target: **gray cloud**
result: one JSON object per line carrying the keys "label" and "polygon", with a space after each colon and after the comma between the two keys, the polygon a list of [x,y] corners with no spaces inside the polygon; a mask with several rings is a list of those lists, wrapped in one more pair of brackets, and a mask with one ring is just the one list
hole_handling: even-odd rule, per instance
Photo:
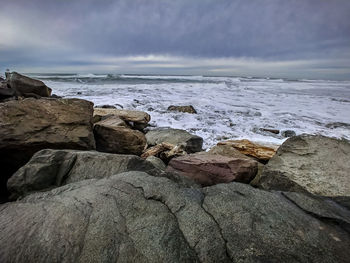
{"label": "gray cloud", "polygon": [[[34,0],[30,1],[15,0],[2,3],[0,11],[0,67],[11,67],[29,70],[48,67],[54,70],[65,66],[79,66],[88,70],[98,70],[103,60],[109,57],[124,57],[155,55],[168,57],[168,64],[180,64],[171,59],[182,57],[182,62],[190,60],[194,61],[219,60],[226,57],[233,63],[244,60],[255,68],[254,63],[264,61],[269,63],[285,61],[312,61],[313,69],[310,74],[325,75],[325,68],[333,69],[326,75],[332,77],[346,76],[350,65],[350,0],[267,0],[263,1],[253,0],[177,0],[134,0],[106,1],[81,0],[71,1]],[[198,67],[196,71],[229,73],[234,64],[213,66],[210,62],[207,67]],[[103,64],[103,69],[115,70],[117,65]],[[286,73],[290,64],[284,64]],[[152,70],[162,70],[162,66]],[[152,71],[150,66],[144,70]],[[271,74],[279,73],[272,70]],[[182,69],[186,70],[186,63]],[[318,67],[322,69],[317,73]]]}

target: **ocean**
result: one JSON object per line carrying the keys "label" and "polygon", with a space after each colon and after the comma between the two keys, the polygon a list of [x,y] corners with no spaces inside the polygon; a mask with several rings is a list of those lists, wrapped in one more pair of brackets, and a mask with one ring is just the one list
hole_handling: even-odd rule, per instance
{"label": "ocean", "polygon": [[[184,129],[191,133],[201,136],[204,140],[204,147],[208,148],[220,141],[231,139],[247,139],[266,144],[280,144],[287,139],[280,134],[275,134],[261,130],[261,128],[277,129],[281,131],[292,130],[298,135],[303,133],[314,134],[319,134],[332,137],[350,139],[350,81],[300,80],[230,77],[130,75],[92,74],[81,75],[77,74],[29,74],[29,76],[40,79],[48,86],[52,88],[54,94],[68,98],[79,98],[91,101],[97,106],[106,105],[113,105],[119,108],[146,111],[151,115],[151,129],[157,127],[168,127]],[[169,105],[191,105],[196,109],[197,114],[174,112],[167,111]]]}

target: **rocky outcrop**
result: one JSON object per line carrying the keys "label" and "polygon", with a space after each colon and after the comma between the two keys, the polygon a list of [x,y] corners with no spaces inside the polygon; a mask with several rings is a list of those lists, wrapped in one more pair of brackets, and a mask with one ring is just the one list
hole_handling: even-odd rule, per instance
{"label": "rocky outcrop", "polygon": [[245,158],[236,158],[204,153],[197,153],[174,158],[170,161],[166,171],[177,173],[182,176],[185,176],[190,178],[201,185],[206,186],[222,183],[228,183],[234,181],[248,183],[254,178],[258,170],[258,166],[256,161]]}
{"label": "rocky outcrop", "polygon": [[147,142],[145,136],[142,132],[135,130],[131,129],[123,120],[116,116],[112,116],[105,119],[94,124],[94,131],[96,143],[96,148],[98,151],[112,153],[141,155],[143,151],[146,147]]}
{"label": "rocky outcrop", "polygon": [[337,198],[346,197],[350,202],[350,164],[349,160],[350,152],[350,143],[345,140],[339,140],[322,136],[302,135],[290,138],[282,144],[275,155],[265,167],[260,182],[260,187],[267,189],[298,192],[308,192],[317,195],[332,197]]}
{"label": "rocky outcrop", "polygon": [[160,175],[160,171],[157,170],[153,164],[146,161],[137,156],[112,154],[90,151],[56,150],[45,149],[36,153],[27,164],[19,169],[8,181],[7,185],[8,189],[11,194],[11,199],[16,199],[21,196],[24,196],[31,192],[40,191],[87,179],[93,179],[106,178],[118,173],[130,171],[143,171],[153,175]]}
{"label": "rocky outcrop", "polygon": [[165,178],[153,177],[141,172],[128,172],[100,180],[92,179],[70,184],[48,192],[33,194],[20,201],[5,204],[0,207],[0,262],[46,262],[49,258],[51,262],[318,262],[347,262],[350,257],[350,238],[347,229],[349,225],[349,211],[328,201],[318,200],[299,194],[270,193],[239,183],[222,184],[201,189],[184,188]]}
{"label": "rocky outcrop", "polygon": [[77,149],[86,150],[95,148],[95,143],[91,124],[93,105],[91,102],[78,99],[27,99],[0,103],[0,166],[2,170],[0,178],[1,192],[3,195],[6,191],[6,182],[9,177],[29,160],[35,152],[45,148],[62,149]]}
{"label": "rocky outcrop", "polygon": [[193,114],[197,114],[197,112],[193,106],[192,105],[184,106],[178,106],[170,105],[168,108],[169,111],[174,111],[188,113]]}
{"label": "rocky outcrop", "polygon": [[51,89],[45,85],[42,81],[27,77],[17,73],[18,72],[13,72],[11,73],[6,73],[6,80],[7,84],[9,87],[11,89],[15,92],[17,96],[30,97],[49,97],[51,94]]}
{"label": "rocky outcrop", "polygon": [[220,142],[216,145],[228,145],[236,149],[243,154],[257,159],[259,161],[265,163],[273,157],[276,152],[276,148],[269,147],[257,144],[245,139],[241,140],[230,140],[222,142]]}
{"label": "rocky outcrop", "polygon": [[186,152],[189,153],[193,153],[198,152],[202,150],[203,140],[201,137],[191,134],[184,130],[179,129],[163,128],[158,128],[148,132],[146,135],[148,145],[153,146],[164,142],[169,143],[175,145],[183,145]]}

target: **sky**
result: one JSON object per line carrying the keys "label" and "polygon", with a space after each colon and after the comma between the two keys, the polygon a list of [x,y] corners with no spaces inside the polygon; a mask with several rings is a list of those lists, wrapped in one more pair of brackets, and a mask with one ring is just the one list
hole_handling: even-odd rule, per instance
{"label": "sky", "polygon": [[97,73],[194,75],[271,77],[350,80],[350,0],[173,0],[0,0],[0,71],[7,69],[25,73]]}

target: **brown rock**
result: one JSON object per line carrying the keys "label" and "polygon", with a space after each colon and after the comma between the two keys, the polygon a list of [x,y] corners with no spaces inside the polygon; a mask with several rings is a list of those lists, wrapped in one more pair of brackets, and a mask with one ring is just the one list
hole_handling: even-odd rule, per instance
{"label": "brown rock", "polygon": [[135,130],[130,129],[125,122],[116,116],[113,116],[99,122],[95,123],[94,127],[94,131],[96,143],[96,147],[98,151],[111,153],[130,154],[141,155],[147,144],[145,136],[142,132]]}
{"label": "brown rock", "polygon": [[[213,147],[207,152],[210,154],[220,155],[228,157],[240,158],[247,159],[255,161],[256,159],[253,158],[245,155],[241,153],[230,145],[218,145]],[[265,165],[261,163],[256,161],[258,166],[258,170],[256,175],[252,181],[251,180],[250,185],[257,186],[259,181],[261,177],[261,175]]]}
{"label": "brown rock", "polygon": [[158,157],[167,164],[172,158],[180,156],[185,155],[187,154],[183,145],[175,145],[168,143],[164,142],[160,144],[159,144],[148,149],[140,156],[145,159],[152,156]]}
{"label": "brown rock", "polygon": [[197,112],[192,105],[184,106],[178,106],[170,105],[168,108],[169,111],[175,111],[187,113],[194,114],[198,113]]}
{"label": "brown rock", "polygon": [[244,139],[242,140],[230,140],[222,142],[219,142],[218,145],[228,145],[236,149],[243,154],[252,157],[256,158],[257,160],[262,162],[265,163],[274,156],[278,148],[274,148],[261,145],[253,143],[248,140]]}
{"label": "brown rock", "polygon": [[126,110],[107,108],[94,108],[94,116],[95,122],[100,121],[102,117],[110,115],[118,116],[120,118],[125,121],[138,123],[143,124],[147,124],[150,120],[151,117],[148,113],[140,111]]}
{"label": "brown rock", "polygon": [[278,134],[281,132],[277,129],[264,128],[260,128],[261,131],[269,132],[274,134]]}
{"label": "brown rock", "polygon": [[7,73],[6,76],[6,80],[8,85],[15,91],[18,96],[30,97],[34,97],[33,93],[34,94],[37,95],[41,97],[49,97],[51,94],[51,89],[45,85],[42,81],[30,78],[17,73],[18,72],[13,72],[11,73]]}
{"label": "brown rock", "polygon": [[[78,149],[82,150],[95,149],[95,143],[91,124],[93,105],[91,102],[78,99],[33,99],[30,98],[22,100],[5,102],[0,104],[0,166],[2,170],[0,178],[1,180],[0,185],[4,186],[8,178],[31,158],[34,153],[42,149],[50,148],[53,149]],[[3,194],[6,188],[1,188]]]}
{"label": "brown rock", "polygon": [[169,164],[167,170],[169,172],[174,172],[183,176],[186,176],[192,179],[196,182],[204,186],[213,185],[221,183],[228,183],[234,181],[248,183],[253,179],[257,172],[258,166],[256,161],[243,158],[230,158],[224,156],[198,153],[183,156],[172,159]]}

